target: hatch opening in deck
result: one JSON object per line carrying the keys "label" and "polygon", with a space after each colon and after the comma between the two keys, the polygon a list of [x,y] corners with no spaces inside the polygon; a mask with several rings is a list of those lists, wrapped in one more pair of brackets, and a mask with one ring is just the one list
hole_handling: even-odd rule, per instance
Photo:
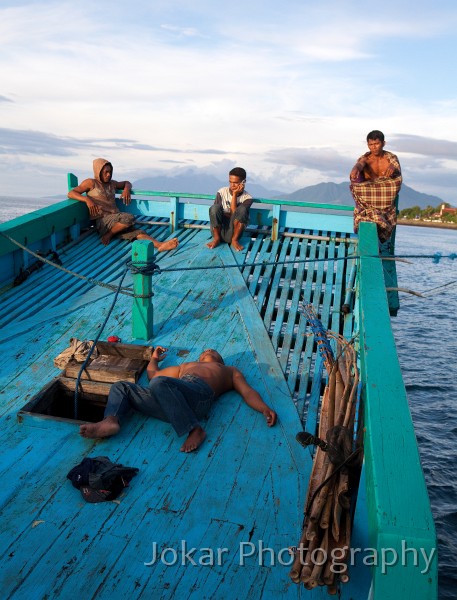
{"label": "hatch opening in deck", "polygon": [[31,417],[77,424],[84,422],[96,422],[102,420],[109,390],[111,384],[96,382],[81,382],[78,398],[78,411],[77,420],[75,416],[75,380],[70,378],[58,377],[43,388],[24,406],[18,412],[18,422],[23,422]]}

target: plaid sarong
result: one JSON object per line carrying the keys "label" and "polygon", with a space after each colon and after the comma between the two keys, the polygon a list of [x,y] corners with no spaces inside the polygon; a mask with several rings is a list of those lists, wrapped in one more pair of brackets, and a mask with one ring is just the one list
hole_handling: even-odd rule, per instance
{"label": "plaid sarong", "polygon": [[354,217],[354,231],[358,232],[358,226],[361,221],[376,222],[378,232],[378,236],[381,242],[387,241],[390,237],[397,221],[396,207],[394,202],[403,182],[401,174],[393,178],[387,177],[382,177],[372,181],[368,181],[360,183],[351,183],[350,189],[355,202]]}

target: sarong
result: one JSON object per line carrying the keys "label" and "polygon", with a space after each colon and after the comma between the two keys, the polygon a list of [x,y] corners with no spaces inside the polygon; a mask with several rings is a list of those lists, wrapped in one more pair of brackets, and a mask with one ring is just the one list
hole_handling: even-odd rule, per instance
{"label": "sarong", "polygon": [[396,224],[397,220],[397,212],[395,204],[395,199],[399,192],[402,184],[402,176],[398,174],[395,178],[386,177],[382,177],[372,181],[367,181],[360,183],[351,182],[350,189],[355,202],[354,217],[354,231],[358,233],[358,227],[360,222],[376,222],[379,240],[383,243],[389,239]]}

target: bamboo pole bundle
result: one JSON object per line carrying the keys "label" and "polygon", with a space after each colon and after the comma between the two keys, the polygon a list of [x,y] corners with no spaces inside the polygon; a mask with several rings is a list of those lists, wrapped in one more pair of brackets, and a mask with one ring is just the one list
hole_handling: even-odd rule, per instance
{"label": "bamboo pole bundle", "polygon": [[326,338],[335,340],[337,349],[336,358],[328,352],[328,346],[320,331],[317,341],[326,351],[322,355],[328,376],[322,399],[319,423],[318,436],[321,440],[327,439],[327,450],[323,451],[325,444],[316,448],[305,504],[305,519],[297,555],[289,575],[295,583],[301,582],[306,589],[312,589],[319,585],[326,585],[329,595],[337,594],[337,585],[349,581],[347,568],[351,531],[350,480],[347,470],[342,468],[346,459],[351,456],[354,430],[355,403],[359,381],[356,352],[352,344],[338,334],[327,332]]}

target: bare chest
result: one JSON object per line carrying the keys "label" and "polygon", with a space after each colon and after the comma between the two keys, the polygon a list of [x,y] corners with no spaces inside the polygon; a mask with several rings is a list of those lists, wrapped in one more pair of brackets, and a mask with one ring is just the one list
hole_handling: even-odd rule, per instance
{"label": "bare chest", "polygon": [[370,156],[367,160],[367,165],[372,174],[373,174],[377,177],[381,177],[385,175],[387,169],[390,163],[386,156]]}

